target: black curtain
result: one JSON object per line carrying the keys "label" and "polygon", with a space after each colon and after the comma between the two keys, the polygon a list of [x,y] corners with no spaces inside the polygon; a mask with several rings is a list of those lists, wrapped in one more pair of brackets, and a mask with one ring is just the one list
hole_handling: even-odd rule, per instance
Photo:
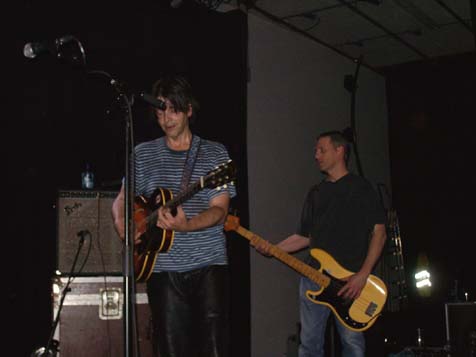
{"label": "black curtain", "polygon": [[[474,102],[476,87],[476,58],[474,52],[420,63],[413,63],[387,68],[387,89],[389,113],[389,137],[393,202],[399,218],[408,288],[408,310],[397,313],[393,322],[393,334],[401,343],[415,345],[416,331],[418,327],[425,331],[426,343],[443,347],[445,340],[444,303],[465,300],[464,292],[468,292],[471,300],[476,300],[476,280],[472,277],[473,243],[474,169],[474,143],[476,110]],[[416,288],[414,274],[423,266],[430,269],[432,283],[431,294],[423,297]]]}
{"label": "black curtain", "polygon": [[[57,214],[55,207],[58,189],[81,189],[81,173],[89,162],[95,174],[96,190],[117,190],[124,171],[124,123],[113,92],[105,76],[87,74],[86,70],[47,54],[29,60],[23,56],[23,47],[27,42],[50,41],[67,34],[73,35],[80,41],[86,52],[86,69],[104,71],[125,83],[131,92],[150,91],[151,84],[163,73],[178,72],[186,75],[192,83],[201,105],[193,130],[203,137],[224,143],[238,167],[237,195],[231,205],[240,211],[245,224],[248,216],[246,146],[246,90],[247,26],[246,15],[239,11],[219,13],[195,2],[183,2],[182,7],[172,8],[168,1],[130,3],[110,5],[88,2],[66,4],[22,2],[16,21],[12,92],[21,94],[19,102],[11,102],[13,117],[4,133],[8,179],[7,201],[11,203],[7,216],[8,228],[5,232],[9,242],[4,250],[8,265],[15,267],[7,279],[7,310],[12,313],[10,334],[13,340],[20,339],[21,343],[14,345],[15,355],[28,356],[35,346],[46,344],[52,319],[51,280],[56,267],[56,240]],[[232,275],[232,356],[247,356],[250,350],[249,321],[249,268],[248,245],[239,240],[229,240],[229,252]],[[162,134],[149,115],[149,107],[136,98],[133,108],[135,139],[137,143]]]}

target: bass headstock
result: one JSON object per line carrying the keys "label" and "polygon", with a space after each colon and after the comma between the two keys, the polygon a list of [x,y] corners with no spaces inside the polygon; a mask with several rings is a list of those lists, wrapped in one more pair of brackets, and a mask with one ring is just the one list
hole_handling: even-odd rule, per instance
{"label": "bass headstock", "polygon": [[226,218],[226,220],[224,224],[224,230],[227,231],[234,231],[238,229],[240,225],[240,222],[239,217],[229,214],[228,214]]}

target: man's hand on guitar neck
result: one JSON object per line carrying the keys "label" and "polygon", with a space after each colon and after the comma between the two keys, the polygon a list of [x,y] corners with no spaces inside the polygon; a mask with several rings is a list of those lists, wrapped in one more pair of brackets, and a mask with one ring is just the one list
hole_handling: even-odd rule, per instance
{"label": "man's hand on guitar neck", "polygon": [[[310,242],[309,238],[297,234],[293,234],[285,239],[278,243],[275,247],[287,253],[293,253],[298,251],[309,246],[309,242]],[[271,252],[273,245],[265,240],[260,240],[255,243],[251,238],[250,244],[255,247],[256,250],[265,256],[272,256]]]}
{"label": "man's hand on guitar neck", "polygon": [[252,239],[250,242],[250,245],[254,247],[256,251],[265,256],[268,257],[272,256],[272,254],[270,252],[272,246],[269,242],[265,240],[261,240],[255,243]]}

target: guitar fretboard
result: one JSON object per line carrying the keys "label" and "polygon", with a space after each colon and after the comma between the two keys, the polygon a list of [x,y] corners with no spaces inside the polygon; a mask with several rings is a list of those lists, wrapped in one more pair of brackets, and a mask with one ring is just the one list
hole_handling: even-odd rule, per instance
{"label": "guitar fretboard", "polygon": [[[326,276],[317,270],[291,255],[274,245],[271,245],[270,249],[270,253],[275,257],[295,270],[299,273],[307,277],[325,289],[330,283],[330,278]],[[246,229],[241,226],[239,226],[236,231],[255,245],[265,241],[264,239]]]}
{"label": "guitar fretboard", "polygon": [[172,210],[176,208],[185,202],[193,196],[199,191],[203,188],[202,181],[198,181],[187,187],[186,191],[184,191],[175,196],[172,200],[168,201],[164,206],[169,209]]}

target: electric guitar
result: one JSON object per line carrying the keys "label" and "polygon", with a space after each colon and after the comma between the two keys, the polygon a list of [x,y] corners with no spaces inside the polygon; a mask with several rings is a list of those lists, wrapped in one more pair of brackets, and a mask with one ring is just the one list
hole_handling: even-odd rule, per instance
{"label": "electric guitar", "polygon": [[134,198],[134,221],[140,242],[134,245],[133,259],[134,261],[134,269],[137,282],[143,282],[147,281],[152,273],[155,262],[159,253],[169,251],[173,244],[174,236],[174,231],[170,230],[162,229],[156,225],[158,216],[158,209],[163,206],[169,210],[175,216],[177,212],[177,207],[189,199],[198,192],[204,188],[219,189],[226,187],[226,184],[231,183],[235,179],[236,169],[233,162],[231,160],[220,165],[186,188],[185,190],[174,197],[171,190],[162,188],[158,188],[147,198],[141,195]]}
{"label": "electric guitar", "polygon": [[[357,299],[346,299],[341,296],[337,296],[337,292],[346,284],[342,279],[354,274],[339,265],[331,255],[320,249],[311,249],[311,256],[320,263],[320,268],[316,269],[285,252],[276,246],[271,245],[270,250],[270,254],[319,285],[321,290],[314,291],[308,290],[305,296],[312,302],[328,306],[337,318],[348,328],[355,331],[363,331],[369,328],[374,323],[381,312],[385,304],[387,296],[387,290],[384,282],[374,275],[369,275],[367,282],[360,295]],[[262,238],[240,226],[238,217],[230,215],[228,215],[225,224],[225,231],[233,230],[250,241],[254,246],[264,241]]]}

